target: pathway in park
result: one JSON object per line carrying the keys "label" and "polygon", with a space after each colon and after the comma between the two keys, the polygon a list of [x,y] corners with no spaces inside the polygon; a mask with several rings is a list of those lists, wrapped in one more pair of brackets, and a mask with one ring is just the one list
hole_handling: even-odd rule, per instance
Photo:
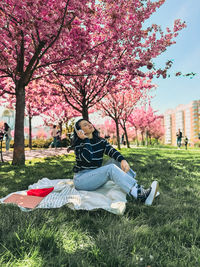
{"label": "pathway in park", "polygon": [[[67,149],[65,148],[60,148],[56,149],[52,148],[48,148],[48,149],[28,150],[25,151],[25,156],[26,160],[30,160],[34,158],[39,158],[50,157],[59,155],[68,154]],[[3,152],[3,160],[6,161],[12,161],[13,155],[13,151],[8,151],[10,152]],[[148,149],[158,149],[177,150],[177,148],[156,148],[148,147]],[[139,149],[146,149],[146,147],[139,147],[131,146],[131,147]],[[190,151],[199,151],[200,153],[200,149],[194,149]],[[185,151],[184,147],[180,149]],[[73,151],[70,152],[73,153]],[[124,147],[126,146],[121,146]],[[114,147],[116,147],[115,145]],[[1,162],[1,158],[0,160]]]}
{"label": "pathway in park", "polygon": [[[34,158],[41,158],[55,156],[59,155],[68,154],[67,150],[68,149],[64,148],[59,149],[61,148],[56,149],[52,148],[47,148],[49,149],[27,150],[25,152],[25,156],[26,160],[30,160]],[[6,161],[12,161],[13,155],[13,151],[8,151],[10,152],[3,152],[3,160]]]}

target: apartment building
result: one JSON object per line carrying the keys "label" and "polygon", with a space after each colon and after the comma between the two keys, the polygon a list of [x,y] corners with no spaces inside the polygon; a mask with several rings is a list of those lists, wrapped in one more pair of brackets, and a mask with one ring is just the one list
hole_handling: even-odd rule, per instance
{"label": "apartment building", "polygon": [[200,100],[196,100],[184,105],[182,104],[177,106],[175,109],[171,109],[167,110],[164,114],[165,139],[165,144],[169,144],[176,145],[176,134],[179,128],[183,132],[183,136],[187,136],[189,140],[189,143],[192,145],[199,140],[200,136]]}

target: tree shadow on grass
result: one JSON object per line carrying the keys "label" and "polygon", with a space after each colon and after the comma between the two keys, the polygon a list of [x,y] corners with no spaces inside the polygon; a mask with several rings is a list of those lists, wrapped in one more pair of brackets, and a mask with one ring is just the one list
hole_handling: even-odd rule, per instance
{"label": "tree shadow on grass", "polygon": [[[50,212],[47,210],[39,210],[29,213],[24,213],[18,210],[15,206],[11,205],[4,207],[4,212],[0,210],[2,220],[0,226],[0,254],[2,257],[0,261],[1,265],[12,261],[12,266],[16,265],[19,266],[24,266],[25,263],[30,266],[67,266],[71,262],[75,262],[75,257],[80,263],[81,261],[79,257],[84,254],[84,249],[76,248],[76,245],[73,241],[73,235],[68,239],[70,248],[64,247],[63,233],[59,229],[60,225],[56,219],[60,216],[54,217],[54,211]],[[67,265],[61,265],[65,263]]]}
{"label": "tree shadow on grass", "polygon": [[0,224],[0,253],[4,259],[1,263],[6,263],[11,260],[14,263],[22,264],[31,260],[32,260],[32,267],[38,262],[38,266],[99,266],[99,261],[103,261],[105,262],[109,259],[106,259],[100,250],[103,245],[99,239],[99,236],[96,241],[94,237],[104,230],[107,231],[107,227],[111,227],[112,224],[116,225],[121,219],[121,217],[115,216],[104,211],[95,212],[79,211],[73,211],[66,207],[63,207],[59,209],[45,210],[38,210],[28,213],[21,212],[17,207],[10,205],[3,208],[0,207],[0,212],[2,220]]}
{"label": "tree shadow on grass", "polygon": [[[173,189],[174,185],[181,182],[182,186],[186,186],[189,182],[194,186],[198,177],[200,177],[199,167],[200,163],[200,159],[196,157],[192,159],[190,154],[184,154],[183,158],[181,154],[177,155],[174,153],[170,153],[166,155],[168,156],[162,154],[162,151],[158,152],[151,151],[151,153],[140,151],[133,151],[129,153],[127,158],[130,163],[131,167],[136,171],[138,180],[140,180],[145,183],[150,181],[151,178],[158,180],[161,185],[163,189],[168,190]],[[191,178],[193,175],[194,179]]]}
{"label": "tree shadow on grass", "polygon": [[72,157],[63,156],[61,157],[55,157],[42,159],[41,161],[27,161],[25,166],[14,166],[9,163],[5,163],[1,166],[0,173],[0,180],[1,184],[0,191],[0,197],[3,197],[12,192],[26,190],[30,184],[36,183],[40,179],[44,177],[51,179],[73,179],[73,174],[72,170],[74,163],[74,161]]}

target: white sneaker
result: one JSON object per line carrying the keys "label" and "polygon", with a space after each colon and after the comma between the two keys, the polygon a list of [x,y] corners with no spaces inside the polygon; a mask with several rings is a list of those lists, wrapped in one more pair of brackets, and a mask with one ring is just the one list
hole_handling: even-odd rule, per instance
{"label": "white sneaker", "polygon": [[159,193],[161,192],[157,191],[155,198],[159,196],[161,194]]}
{"label": "white sneaker", "polygon": [[156,197],[159,185],[157,181],[153,181],[151,185],[151,189],[150,193],[146,199],[145,201],[145,205],[152,205],[153,201],[155,198]]}

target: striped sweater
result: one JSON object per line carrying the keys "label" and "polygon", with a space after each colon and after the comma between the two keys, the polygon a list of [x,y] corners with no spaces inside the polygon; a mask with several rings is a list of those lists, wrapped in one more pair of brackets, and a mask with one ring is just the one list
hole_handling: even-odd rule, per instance
{"label": "striped sweater", "polygon": [[98,140],[85,138],[80,144],[75,147],[76,163],[76,164],[73,169],[75,173],[84,170],[95,169],[102,166],[103,157],[104,153],[110,157],[120,162],[125,159],[124,158],[124,157],[104,139],[102,138]]}

